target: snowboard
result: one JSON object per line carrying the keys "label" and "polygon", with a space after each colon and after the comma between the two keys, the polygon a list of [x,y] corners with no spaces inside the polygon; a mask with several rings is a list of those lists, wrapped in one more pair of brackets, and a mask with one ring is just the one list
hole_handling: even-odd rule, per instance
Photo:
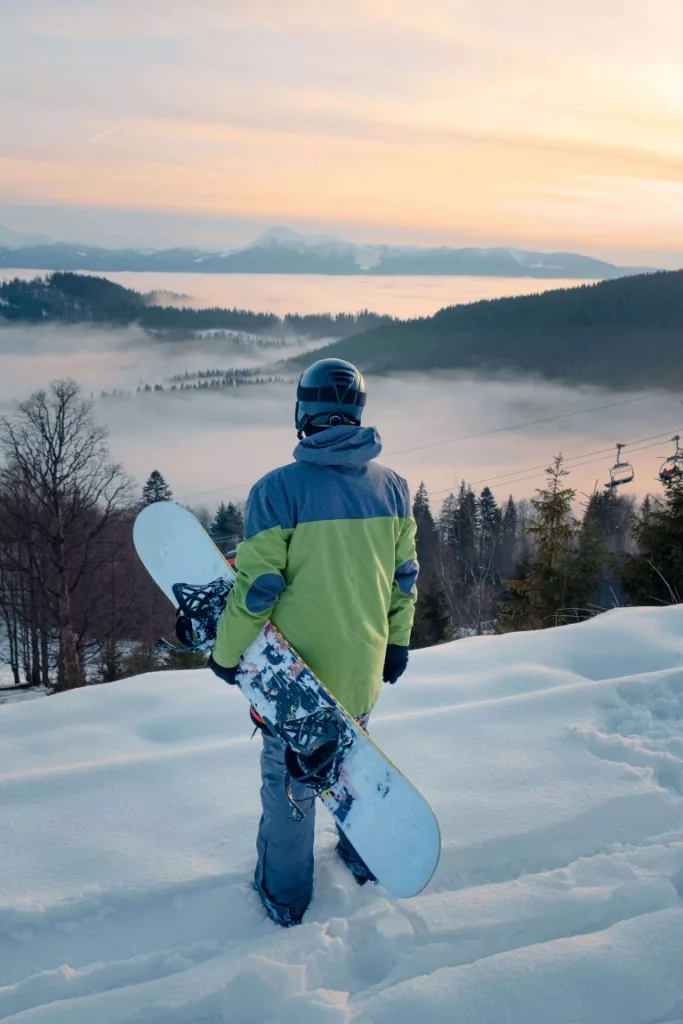
{"label": "snowboard", "polygon": [[[288,748],[288,764],[293,751],[297,765],[316,765],[315,778],[310,784],[377,880],[395,897],[410,897],[420,892],[429,882],[437,866],[440,852],[440,835],[437,820],[428,802],[327,690],[270,621],[239,661],[237,686],[269,728]],[[192,627],[190,649],[212,651],[218,622],[234,579],[234,572],[192,512],[170,501],[151,504],[139,513],[133,529],[135,549],[152,578]]]}

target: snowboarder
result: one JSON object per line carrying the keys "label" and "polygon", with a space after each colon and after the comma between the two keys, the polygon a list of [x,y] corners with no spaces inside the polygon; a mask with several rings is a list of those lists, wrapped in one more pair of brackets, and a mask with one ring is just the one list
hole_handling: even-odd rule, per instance
{"label": "snowboarder", "polygon": [[[373,462],[382,449],[377,430],[360,425],[367,394],[362,374],[347,361],[329,358],[314,363],[303,374],[298,384],[295,420],[299,442],[294,451],[294,462],[270,472],[252,487],[245,510],[245,538],[236,551],[236,581],[220,621],[210,666],[223,681],[235,683],[238,660],[270,618],[345,709],[364,726],[379,696],[382,680],[394,684],[406,669],[416,593],[417,562],[408,483],[393,471]],[[263,731],[261,813],[257,842],[258,861],[253,883],[271,919],[286,927],[300,922],[312,897],[315,794],[303,784],[288,778],[284,748],[252,711],[252,718]],[[337,852],[360,884],[375,878],[340,831]],[[287,785],[303,816],[296,814],[287,795]]]}

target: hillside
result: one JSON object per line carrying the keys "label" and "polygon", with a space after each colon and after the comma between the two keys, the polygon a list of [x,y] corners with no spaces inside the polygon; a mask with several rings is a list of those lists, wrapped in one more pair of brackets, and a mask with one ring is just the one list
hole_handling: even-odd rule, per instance
{"label": "hillside", "polygon": [[65,272],[56,272],[44,277],[37,277],[28,281],[16,279],[0,283],[0,325],[5,321],[88,323],[123,325],[136,323],[149,332],[175,338],[189,337],[200,331],[241,331],[269,337],[294,338],[301,335],[310,338],[345,337],[376,325],[392,323],[393,318],[366,311],[356,314],[289,314],[282,318],[270,313],[261,313],[247,310],[218,308],[200,309],[155,304],[152,297],[114,283],[103,277]]}
{"label": "hillside", "polygon": [[[589,383],[613,388],[666,387],[683,383],[683,362],[680,357],[683,334],[683,270],[642,275],[528,296],[490,300],[445,308],[432,317],[403,321],[365,311],[358,314],[277,315],[237,309],[198,309],[156,305],[150,297],[97,276],[60,272],[28,281],[16,280],[0,283],[0,322],[137,324],[154,337],[181,340],[201,337],[201,331],[238,332],[284,341],[341,339],[319,351],[325,355],[336,355],[358,364],[366,372],[457,370],[482,374],[515,373],[572,383]],[[284,365],[284,370],[299,369],[310,361],[310,354]]]}
{"label": "hillside", "polygon": [[568,382],[589,382],[615,388],[683,383],[683,271],[661,272],[528,296],[484,301],[443,309],[434,316],[381,327],[339,342],[326,349],[326,355],[338,356],[358,364],[366,372],[457,370],[486,373],[510,372],[536,375]]}
{"label": "hillside", "polygon": [[205,670],[159,673],[0,708],[0,821],[0,1016],[10,1024],[412,1024],[638,1024],[680,1021],[683,1007],[683,607],[614,611],[584,624],[536,633],[478,638],[415,653],[407,675],[396,687],[386,687],[371,726],[374,737],[429,798],[441,823],[442,860],[428,889],[411,900],[395,900],[373,884],[360,890],[334,855],[330,819],[319,809],[315,897],[301,927],[282,932],[269,922],[250,886],[258,816],[258,739],[252,742],[245,701]]}

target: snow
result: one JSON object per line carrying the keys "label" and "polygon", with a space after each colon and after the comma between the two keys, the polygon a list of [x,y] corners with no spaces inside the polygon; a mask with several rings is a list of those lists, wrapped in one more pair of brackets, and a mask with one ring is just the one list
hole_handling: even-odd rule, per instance
{"label": "snow", "polygon": [[13,686],[12,687],[0,688],[0,705],[14,703],[31,700],[48,695],[46,691],[40,687],[25,688]]}
{"label": "snow", "polygon": [[679,1024],[683,1016],[683,607],[619,610],[581,624],[533,634],[473,638],[414,654],[407,677],[385,691],[370,726],[377,741],[428,797],[441,821],[442,859],[430,887],[414,899],[393,901],[377,885],[359,889],[333,853],[334,839],[325,810],[319,807],[315,898],[302,926],[285,932],[268,922],[250,886],[258,812],[258,738],[250,742],[245,700],[206,671],[158,673],[0,709],[0,1017],[17,1024],[192,1024],[199,1021],[245,1024]]}
{"label": "snow", "polygon": [[[35,699],[46,695],[46,691],[41,686],[29,687],[22,685],[18,686],[14,685],[14,679],[9,665],[6,665],[0,662],[0,705]],[[0,772],[2,763],[0,759]]]}
{"label": "snow", "polygon": [[285,226],[276,226],[267,230],[252,243],[248,248],[269,247],[274,243],[303,252],[310,248],[327,245],[338,246],[348,250],[353,248],[352,244],[331,236],[297,232]]}

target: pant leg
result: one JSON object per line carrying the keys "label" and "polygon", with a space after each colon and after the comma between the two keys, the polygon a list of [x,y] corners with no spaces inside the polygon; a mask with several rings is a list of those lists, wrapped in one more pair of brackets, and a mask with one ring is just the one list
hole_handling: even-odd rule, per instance
{"label": "pant leg", "polygon": [[305,816],[299,821],[286,795],[285,778],[284,747],[277,738],[263,734],[263,747],[261,757],[262,786],[261,791],[262,813],[257,840],[258,860],[255,875],[256,887],[263,898],[277,905],[303,914],[312,897],[314,864],[313,857],[315,814],[315,795],[311,789],[296,781],[291,782],[292,795]]}

